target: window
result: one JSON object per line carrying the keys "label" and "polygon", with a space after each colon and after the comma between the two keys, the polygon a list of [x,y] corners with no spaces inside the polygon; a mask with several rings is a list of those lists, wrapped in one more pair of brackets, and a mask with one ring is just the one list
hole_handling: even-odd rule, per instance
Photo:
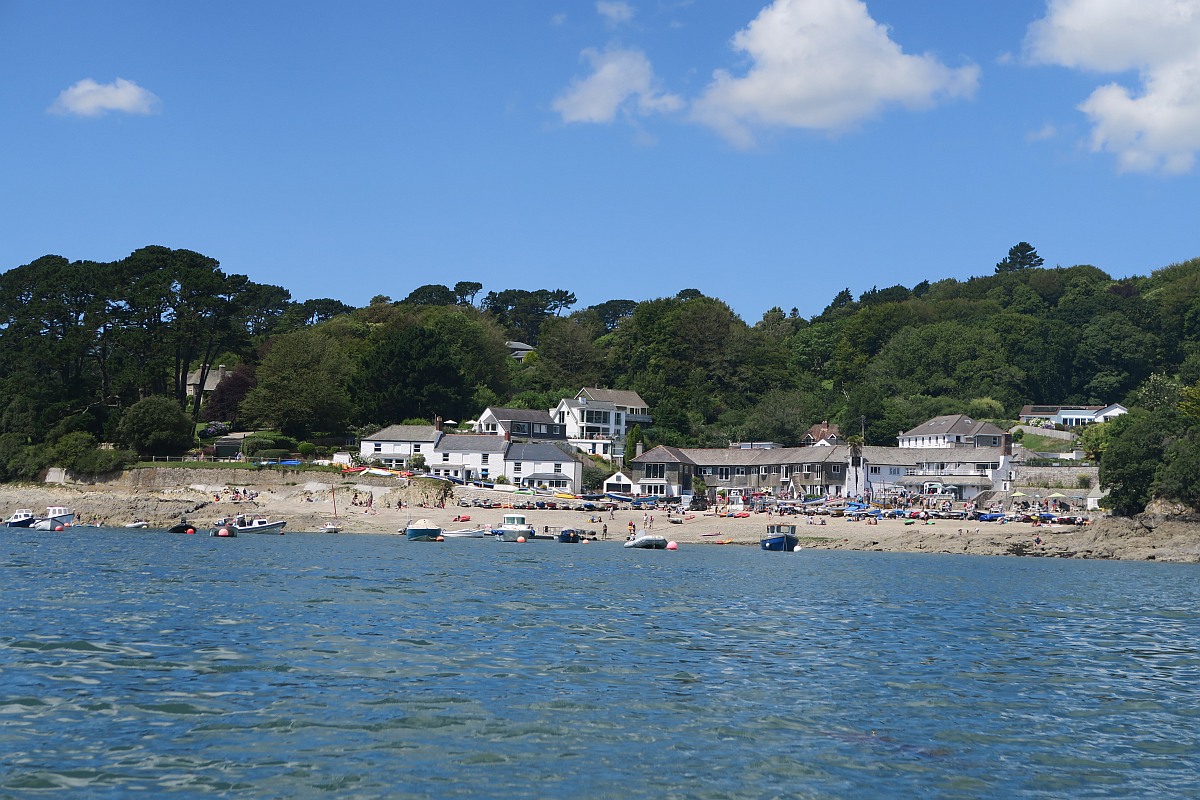
{"label": "window", "polygon": [[513,468],[514,474],[520,474],[522,471],[522,466],[523,466],[522,462],[515,462]]}
{"label": "window", "polygon": [[876,466],[870,466],[869,469],[869,473],[873,475],[877,475],[881,473],[880,467]]}
{"label": "window", "polygon": [[497,425],[494,423],[485,423],[483,426],[484,432],[487,433],[493,434],[497,433]]}
{"label": "window", "polygon": [[555,463],[554,466],[554,470],[552,470],[556,473],[562,473],[562,464],[560,463]]}
{"label": "window", "polygon": [[782,468],[782,479],[790,479],[792,472],[792,465],[784,465]]}
{"label": "window", "polygon": [[373,452],[378,453],[382,452],[382,442],[375,442],[373,445]]}
{"label": "window", "polygon": [[529,423],[521,422],[512,422],[512,429],[514,433],[523,434],[529,434]]}
{"label": "window", "polygon": [[770,473],[770,466],[761,466],[760,469],[760,475],[764,476],[768,476]]}
{"label": "window", "polygon": [[489,454],[484,452],[481,456],[481,463],[485,465],[489,463]]}
{"label": "window", "polygon": [[666,469],[665,464],[645,464],[645,477],[648,479],[665,479],[665,473]]}
{"label": "window", "polygon": [[812,464],[804,464],[802,467],[802,472],[804,475],[808,475],[812,473]]}
{"label": "window", "polygon": [[444,463],[449,461],[450,459],[450,454],[447,452],[443,452],[441,455],[441,461]]}
{"label": "window", "polygon": [[742,476],[746,475],[746,468],[742,467],[736,467],[733,473],[737,476]]}
{"label": "window", "polygon": [[842,469],[842,464],[831,464],[831,472],[836,475],[841,473]]}
{"label": "window", "polygon": [[723,481],[729,481],[730,477],[730,467],[717,467],[717,476],[718,480]]}
{"label": "window", "polygon": [[422,445],[420,444],[415,444],[414,443],[412,452],[415,453],[420,453]]}

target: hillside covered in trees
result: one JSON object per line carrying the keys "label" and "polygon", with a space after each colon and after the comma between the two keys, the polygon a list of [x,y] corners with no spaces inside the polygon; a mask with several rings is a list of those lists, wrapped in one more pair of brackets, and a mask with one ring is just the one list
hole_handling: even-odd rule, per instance
{"label": "hillside covered in trees", "polygon": [[[656,422],[645,435],[652,444],[723,446],[734,440],[769,440],[792,446],[816,422],[832,420],[870,444],[893,445],[898,433],[938,414],[965,413],[984,419],[1012,420],[1023,403],[1127,404],[1132,412],[1088,436],[1119,513],[1139,512],[1153,494],[1200,505],[1200,258],[1154,270],[1148,276],[1117,280],[1091,265],[1045,269],[1032,246],[1022,242],[984,276],[842,292],[812,319],[778,306],[748,324],[720,300],[691,289],[644,302],[617,299],[580,309],[570,290],[490,290],[477,282],[413,287],[401,301],[381,294],[361,309],[328,298],[295,303],[287,289],[224,273],[215,259],[188,251],[148,246],[117,262],[73,261],[50,255],[0,274],[0,480],[30,479],[54,460],[91,472],[115,468],[134,456],[96,446],[105,441],[141,454],[178,453],[193,447],[193,421],[223,421],[241,429],[270,428],[296,438],[353,434],[409,419],[471,418],[488,405],[547,408],[586,385],[634,389],[648,402]],[[187,395],[187,373],[222,364],[230,371],[207,402]],[[506,342],[515,338],[537,348],[519,364],[510,357]]]}

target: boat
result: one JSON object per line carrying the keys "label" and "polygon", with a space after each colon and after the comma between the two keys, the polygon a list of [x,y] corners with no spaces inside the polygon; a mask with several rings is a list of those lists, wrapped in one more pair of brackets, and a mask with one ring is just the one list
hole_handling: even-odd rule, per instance
{"label": "boat", "polygon": [[583,531],[571,528],[564,528],[557,533],[557,541],[561,543],[580,543],[586,536]]}
{"label": "boat", "polygon": [[45,517],[36,518],[30,527],[44,531],[63,529],[70,526],[74,522],[75,514],[69,508],[61,506],[48,506]]}
{"label": "boat", "polygon": [[190,534],[195,534],[196,532],[194,524],[188,522],[185,517],[181,517],[180,522],[167,529],[169,533]]}
{"label": "boat", "polygon": [[327,523],[320,528],[317,532],[326,533],[336,533],[341,532],[342,528],[334,523],[330,522],[332,523]]}
{"label": "boat", "polygon": [[209,534],[211,537],[226,538],[236,538],[238,534],[235,526],[225,525],[214,528]]}
{"label": "boat", "polygon": [[631,540],[627,540],[623,545],[624,548],[647,549],[666,549],[668,543],[666,538],[660,535],[648,534],[642,534]]}
{"label": "boat", "polygon": [[501,524],[493,529],[493,533],[499,541],[514,542],[520,538],[529,541],[534,538],[536,531],[534,527],[527,522],[525,514],[505,514]]}
{"label": "boat", "polygon": [[772,524],[767,526],[767,534],[760,541],[761,550],[780,552],[778,551],[793,552],[799,548],[799,539],[796,533],[796,526],[791,524]]}
{"label": "boat", "polygon": [[261,517],[250,519],[241,513],[231,519],[226,517],[217,520],[214,526],[214,532],[224,529],[231,530],[236,534],[241,533],[254,533],[283,535],[283,531],[286,521],[270,521]]}
{"label": "boat", "polygon": [[423,518],[414,521],[410,521],[406,526],[405,533],[409,541],[435,541],[442,537],[443,532],[441,528],[427,519]]}
{"label": "boat", "polygon": [[26,528],[31,526],[36,518],[31,509],[17,509],[3,524],[8,527],[15,527]]}
{"label": "boat", "polygon": [[442,535],[444,539],[457,538],[483,538],[491,534],[490,530],[479,528],[474,529],[464,529],[452,531],[443,531]]}
{"label": "boat", "polygon": [[124,528],[135,529],[144,529],[149,527],[149,523],[147,521],[136,519],[133,522],[127,523],[123,526]]}

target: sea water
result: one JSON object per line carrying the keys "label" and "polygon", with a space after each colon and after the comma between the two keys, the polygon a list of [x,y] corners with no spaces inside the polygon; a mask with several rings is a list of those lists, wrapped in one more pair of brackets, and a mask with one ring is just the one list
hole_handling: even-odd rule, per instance
{"label": "sea water", "polygon": [[840,552],[767,553],[753,548],[683,545],[678,552],[627,550],[612,542],[506,544],[486,539],[419,543],[388,535],[298,534],[221,539],[146,531],[75,528],[60,534],[0,528],[0,797],[200,797],[797,798],[1156,798],[1196,796],[1200,776],[1200,566]]}

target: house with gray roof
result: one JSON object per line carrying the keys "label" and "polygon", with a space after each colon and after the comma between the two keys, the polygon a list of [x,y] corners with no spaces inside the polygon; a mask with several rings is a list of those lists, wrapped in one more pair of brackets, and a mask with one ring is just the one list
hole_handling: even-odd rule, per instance
{"label": "house with gray roof", "polygon": [[429,461],[429,457],[442,434],[434,425],[391,425],[360,440],[360,457],[365,461],[378,461],[385,467],[397,469],[408,469],[413,456],[419,454]]}
{"label": "house with gray roof", "polygon": [[584,387],[572,398],[564,398],[549,412],[556,423],[564,426],[567,440],[584,452],[617,461],[622,461],[626,435],[636,425],[648,428],[654,421],[645,402],[635,391]]}
{"label": "house with gray roof", "polygon": [[436,444],[431,455],[427,457],[427,467],[431,474],[467,481],[490,481],[505,471],[504,454],[510,443],[498,436],[481,434],[444,434]]}
{"label": "house with gray roof", "polygon": [[723,490],[728,497],[762,493],[785,499],[806,496],[890,496],[922,494],[968,500],[983,491],[1005,488],[1011,465],[1011,448],[978,446],[897,448],[891,447],[831,445],[790,448],[688,448],[656,447],[634,458],[630,470],[636,494],[675,497],[691,494],[699,480],[711,491]]}
{"label": "house with gray roof", "polygon": [[974,420],[964,414],[934,417],[909,431],[902,432],[898,435],[900,448],[941,448],[1002,447],[1008,438],[1007,434],[992,423]]}
{"label": "house with gray roof", "polygon": [[475,432],[498,436],[513,441],[566,441],[565,426],[554,421],[547,410],[487,407],[473,426]]}
{"label": "house with gray roof", "polygon": [[546,443],[514,443],[509,443],[504,455],[504,472],[510,483],[527,487],[544,487],[570,493],[578,492],[582,486],[582,463],[557,445]]}

